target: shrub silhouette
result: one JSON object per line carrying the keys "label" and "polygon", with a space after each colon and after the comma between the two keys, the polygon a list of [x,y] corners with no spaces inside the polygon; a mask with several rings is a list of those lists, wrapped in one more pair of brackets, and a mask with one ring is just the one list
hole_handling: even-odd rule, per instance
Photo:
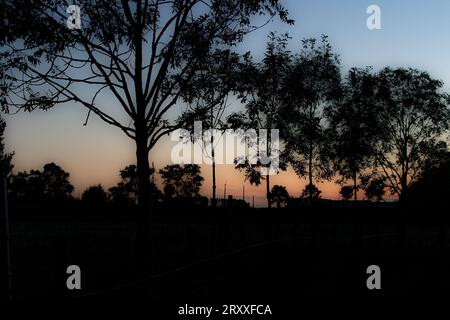
{"label": "shrub silhouette", "polygon": [[386,185],[386,179],[382,177],[377,177],[370,180],[365,188],[365,193],[366,197],[370,200],[374,199],[377,201],[382,201],[383,199],[384,194],[385,196],[387,186]]}
{"label": "shrub silhouette", "polygon": [[307,198],[310,200],[315,200],[320,199],[321,195],[320,197],[321,191],[313,184],[308,184],[308,186],[307,184],[302,192],[301,197],[302,198]]}
{"label": "shrub silhouette", "polygon": [[354,186],[346,185],[347,186],[343,186],[340,190],[340,194],[343,200],[347,201],[351,199],[354,193]]}
{"label": "shrub silhouette", "polygon": [[98,185],[89,187],[83,193],[81,198],[82,202],[83,202],[87,205],[95,207],[102,206],[106,205],[106,204],[108,200],[108,195],[101,184]]}
{"label": "shrub silhouette", "polygon": [[286,187],[278,185],[274,185],[271,190],[270,197],[271,195],[271,200],[276,203],[278,209],[279,208],[281,207],[281,204],[286,204],[288,199],[289,199],[289,194],[286,188]]}

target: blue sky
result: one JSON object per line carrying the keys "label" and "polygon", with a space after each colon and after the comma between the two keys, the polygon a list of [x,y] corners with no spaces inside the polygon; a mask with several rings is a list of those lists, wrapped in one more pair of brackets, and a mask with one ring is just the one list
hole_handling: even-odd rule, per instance
{"label": "blue sky", "polygon": [[[423,0],[368,1],[358,0],[329,1],[323,0],[286,0],[281,2],[290,10],[290,16],[297,21],[294,26],[285,25],[276,20],[248,36],[238,49],[240,52],[251,51],[256,59],[260,58],[264,52],[267,34],[271,31],[288,32],[292,37],[290,48],[293,52],[298,51],[301,39],[307,37],[318,37],[322,34],[327,34],[335,50],[341,57],[343,73],[351,67],[373,66],[377,69],[387,66],[398,67],[414,67],[429,71],[433,77],[444,80],[446,90],[450,90],[450,1],[446,0],[427,1]],[[118,181],[117,173],[119,169],[134,161],[134,147],[132,142],[117,129],[106,125],[100,120],[92,117],[87,127],[82,126],[87,112],[76,105],[64,105],[47,112],[22,113],[6,117],[8,124],[6,141],[9,149],[15,151],[15,160],[16,170],[28,170],[41,167],[47,161],[55,161],[72,173],[72,181],[78,193],[90,185],[101,183],[108,187]],[[241,194],[243,177],[230,167],[218,168],[218,194],[221,194],[224,181],[228,184],[227,189],[236,195]],[[168,163],[170,152],[170,144],[162,140],[151,153],[150,158],[158,168]],[[366,27],[367,7],[374,4],[381,8],[381,30],[370,30]],[[287,185],[291,194],[298,195],[305,182],[286,173],[272,180],[276,183]],[[264,203],[264,189],[246,185],[246,195],[255,195],[257,203]],[[324,197],[336,197],[336,187],[331,184],[324,187]],[[209,168],[204,168],[203,174],[208,181]],[[209,185],[205,185],[204,194],[209,196]]]}

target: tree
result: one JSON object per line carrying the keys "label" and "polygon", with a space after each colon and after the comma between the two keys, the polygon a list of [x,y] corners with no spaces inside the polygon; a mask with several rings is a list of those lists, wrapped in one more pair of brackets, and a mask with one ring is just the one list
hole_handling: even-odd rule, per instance
{"label": "tree", "polygon": [[375,177],[370,180],[365,188],[365,194],[368,200],[376,199],[376,201],[382,201],[384,196],[386,192],[386,179],[383,177]]}
{"label": "tree", "polygon": [[42,173],[42,177],[44,189],[44,195],[45,195],[53,199],[62,199],[71,197],[74,187],[70,184],[69,180],[70,174],[54,163],[44,164]]}
{"label": "tree", "polygon": [[[409,196],[410,198],[408,203],[411,207],[415,207],[419,206],[428,208],[447,209],[450,207],[450,182],[449,178],[450,174],[450,153],[447,149],[440,152],[439,158],[427,162],[424,167],[420,175],[416,181],[412,183],[409,192]],[[436,211],[440,212],[441,210]]]}
{"label": "tree", "polygon": [[159,172],[163,180],[165,193],[168,194],[168,189],[176,198],[183,198],[198,197],[199,195],[200,188],[204,179],[200,174],[200,168],[198,165],[190,164],[182,165],[169,165],[160,170]]}
{"label": "tree", "polygon": [[30,173],[26,172],[19,172],[11,177],[11,182],[9,187],[9,191],[11,195],[15,198],[29,202],[36,202],[43,198],[43,190],[42,181],[40,178],[40,172],[37,170],[31,170]]}
{"label": "tree", "polygon": [[170,201],[175,195],[175,188],[172,184],[168,184],[164,186],[164,193],[165,201]]}
{"label": "tree", "polygon": [[448,131],[450,115],[447,107],[448,97],[442,90],[443,83],[430,77],[429,73],[413,69],[396,69],[386,68],[379,73],[379,102],[381,107],[378,115],[383,129],[378,132],[375,153],[377,164],[381,171],[391,192],[397,195],[402,203],[407,200],[407,192],[412,183],[416,180],[428,158],[438,146],[440,140],[444,132]]}
{"label": "tree", "polygon": [[[357,180],[361,174],[373,164],[373,160],[375,139],[380,128],[380,124],[378,123],[376,98],[376,77],[372,75],[370,68],[361,69],[353,68],[349,71],[343,86],[342,98],[337,101],[332,107],[327,110],[327,118],[329,119],[333,140],[334,170],[338,172],[342,178],[338,183],[343,184],[350,179],[353,183],[352,189],[355,201],[357,201],[357,193],[360,186]],[[341,190],[349,191],[348,187],[344,186]]]}
{"label": "tree", "polygon": [[[137,203],[139,194],[139,190],[138,192],[139,187],[137,169],[137,165],[130,165],[120,170],[121,183],[120,181],[119,185],[122,185],[128,194],[128,197],[135,203]],[[151,174],[153,174],[153,169],[148,169],[151,170]]]}
{"label": "tree", "polygon": [[[113,202],[124,204],[136,204],[138,199],[139,189],[138,174],[137,165],[129,165],[124,168],[120,170],[120,174],[121,180],[116,186],[109,189]],[[150,181],[149,188],[149,192],[152,198],[152,201],[154,204],[158,202],[161,197],[161,193],[153,181]],[[150,168],[150,173],[153,178],[155,172],[154,168]]]}
{"label": "tree", "polygon": [[289,198],[289,194],[286,188],[286,187],[278,185],[274,185],[272,188],[270,195],[271,196],[271,200],[276,203],[278,209],[279,208],[281,207],[281,204],[286,204]]}
{"label": "tree", "polygon": [[[273,32],[269,34],[265,53],[262,63],[255,64],[249,54],[244,55],[244,65],[241,71],[242,82],[241,89],[241,102],[245,103],[245,109],[244,113],[233,114],[228,118],[228,122],[232,128],[249,129],[275,129],[280,128],[281,123],[281,109],[286,83],[285,79],[290,67],[291,55],[287,48],[289,37],[286,33],[280,36]],[[266,181],[266,196],[269,208],[271,207],[270,188],[270,175],[271,168],[274,164],[270,161],[266,164],[259,160],[256,164],[252,164],[248,159],[236,159],[236,168],[245,171],[246,178],[253,184],[259,185],[262,179]],[[266,141],[265,154],[260,150],[260,158],[268,158],[275,150],[275,141],[271,141],[271,136],[268,132]],[[280,162],[279,167],[285,169],[284,165]],[[267,172],[261,173],[261,168]]]}
{"label": "tree", "polygon": [[130,194],[128,190],[125,186],[123,182],[119,182],[117,185],[108,189],[109,193],[109,200],[115,205],[119,207],[130,207],[136,204],[136,203],[135,199],[130,197]]}
{"label": "tree", "polygon": [[314,192],[308,192],[314,189],[314,180],[329,180],[333,175],[333,169],[331,165],[332,154],[330,138],[326,127],[325,110],[333,104],[336,99],[340,97],[340,82],[341,82],[338,56],[334,54],[326,36],[323,35],[319,46],[316,39],[306,39],[302,41],[302,50],[295,60],[288,76],[288,90],[285,96],[284,108],[281,113],[284,117],[283,134],[285,145],[283,155],[292,166],[299,177],[307,177],[309,181],[306,189],[311,201],[314,197]]}
{"label": "tree", "polygon": [[101,206],[106,204],[108,199],[108,195],[101,184],[95,186],[91,186],[88,188],[83,192],[81,200],[88,205],[93,206]]}
{"label": "tree", "polygon": [[[33,1],[12,0],[4,2],[2,9],[8,18],[0,32],[1,58],[0,72],[3,76],[0,97],[2,106],[6,111],[17,108],[29,111],[39,108],[45,110],[62,103],[75,102],[88,110],[87,121],[92,112],[107,123],[120,129],[135,142],[139,189],[138,202],[143,209],[151,206],[149,182],[150,170],[148,155],[160,138],[186,125],[187,117],[181,117],[176,121],[171,121],[169,115],[171,111],[178,110],[182,92],[204,63],[209,55],[219,48],[230,47],[242,41],[245,34],[256,29],[250,21],[252,16],[268,13],[272,18],[277,14],[285,23],[294,23],[287,16],[287,11],[275,0],[240,1],[192,0],[159,1],[155,0],[98,0],[77,0],[81,10],[81,28],[67,28],[67,1],[37,0]],[[127,120],[108,109],[111,101],[104,96],[113,97]]]}
{"label": "tree", "polygon": [[347,201],[351,199],[353,195],[354,191],[354,186],[346,185],[344,186],[342,186],[340,190],[340,194],[343,200]]}
{"label": "tree", "polygon": [[188,111],[185,116],[201,123],[203,131],[200,134],[195,131],[195,126],[189,127],[190,131],[189,140],[199,145],[205,157],[210,160],[212,169],[212,206],[216,207],[217,203],[216,194],[216,148],[221,139],[220,135],[226,129],[226,125],[223,121],[223,117],[229,103],[228,102],[229,95],[237,91],[237,86],[239,74],[240,56],[227,50],[221,50],[214,53],[204,65],[203,72],[199,72],[197,76],[193,78],[190,85],[183,95],[184,100],[191,106],[192,112],[198,116],[192,117]]}
{"label": "tree", "polygon": [[301,197],[302,198],[306,198],[310,200],[315,200],[320,199],[320,197],[321,191],[313,184],[307,184],[302,192]]}
{"label": "tree", "polygon": [[[4,142],[4,133],[6,125],[5,121],[0,117],[0,178],[8,177],[11,173],[13,168],[12,161],[13,154],[11,153],[6,153]],[[0,183],[1,183],[1,179],[0,179]]]}
{"label": "tree", "polygon": [[18,198],[39,202],[43,201],[50,202],[58,202],[67,200],[71,198],[74,188],[69,181],[70,174],[54,163],[44,164],[43,171],[35,170],[31,170],[30,173],[24,172],[20,172],[16,175],[13,175],[10,187],[11,193]]}

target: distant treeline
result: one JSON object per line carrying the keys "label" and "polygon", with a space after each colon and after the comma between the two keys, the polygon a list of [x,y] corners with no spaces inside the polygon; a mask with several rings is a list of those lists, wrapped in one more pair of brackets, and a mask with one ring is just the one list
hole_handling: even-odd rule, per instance
{"label": "distant treeline", "polygon": [[[32,170],[28,172],[19,172],[8,177],[8,193],[11,206],[18,206],[65,206],[71,203],[80,201],[84,205],[90,208],[98,208],[110,205],[121,208],[133,208],[137,206],[137,174],[135,165],[130,165],[119,171],[121,182],[107,190],[100,184],[88,187],[78,198],[73,195],[74,188],[69,180],[70,174],[54,163],[44,164],[43,170]],[[169,165],[159,171],[163,181],[164,187],[162,193],[157,187],[155,183],[151,181],[151,191],[153,204],[182,205],[193,205],[208,206],[208,199],[199,194],[203,179],[200,175],[200,167],[196,165]],[[152,171],[152,177],[156,173]]]}

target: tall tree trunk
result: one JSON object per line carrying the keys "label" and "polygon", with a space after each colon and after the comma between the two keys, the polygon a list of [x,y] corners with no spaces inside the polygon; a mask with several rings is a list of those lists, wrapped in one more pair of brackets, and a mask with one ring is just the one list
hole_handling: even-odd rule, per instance
{"label": "tall tree trunk", "polygon": [[[271,172],[267,172],[266,179],[266,195],[268,204],[268,208],[271,208],[272,206],[271,196],[270,191],[270,177],[269,173]],[[270,154],[271,156],[271,150],[270,146],[271,146],[270,132],[268,130],[266,140],[266,148],[267,156],[268,158]],[[271,127],[269,124],[269,128],[271,129]],[[270,167],[267,169],[270,170]]]}
{"label": "tall tree trunk", "polygon": [[312,169],[313,153],[312,146],[312,142],[310,142],[309,151],[308,167],[309,181],[309,205],[311,205],[313,200],[313,182]]}
{"label": "tall tree trunk", "polygon": [[[146,127],[136,124],[136,147],[137,169],[138,191],[138,210],[136,220],[136,268],[138,277],[143,277],[150,273],[150,263],[152,252],[150,238],[150,222],[151,196],[150,173],[150,169],[148,155],[146,130],[142,129]],[[142,290],[143,296],[147,294],[147,288],[144,284],[138,289]]]}
{"label": "tall tree trunk", "polygon": [[407,182],[407,176],[405,173],[402,175],[401,184],[401,189],[399,199],[402,206],[407,202],[407,187],[408,189]]}
{"label": "tall tree trunk", "polygon": [[357,202],[357,175],[355,171],[353,174],[354,193],[354,201]]}
{"label": "tall tree trunk", "polygon": [[136,69],[134,82],[136,98],[136,106],[135,131],[136,150],[137,164],[138,186],[138,205],[140,209],[148,210],[151,204],[150,187],[150,167],[148,157],[148,140],[146,114],[146,108],[143,87],[143,83],[142,64],[143,60],[142,35],[144,27],[140,22],[142,14],[142,1],[138,0],[136,8],[137,20],[139,23],[134,26],[135,62],[135,67]]}
{"label": "tall tree trunk", "polygon": [[309,205],[312,205],[313,197],[313,177],[312,173],[313,169],[312,170],[313,154],[313,146],[314,130],[313,126],[314,112],[312,103],[309,107],[309,153],[308,163],[309,185]]}
{"label": "tall tree trunk", "polygon": [[217,206],[216,193],[216,166],[215,157],[214,142],[214,138],[212,133],[211,135],[211,145],[212,165],[212,207],[216,207]]}
{"label": "tall tree trunk", "polygon": [[[143,84],[142,63],[143,59],[142,40],[142,34],[144,26],[140,23],[142,15],[142,1],[137,1],[136,19],[138,22],[135,27],[134,41],[135,47],[135,78],[134,86],[136,97],[135,139],[136,145],[137,174],[138,186],[138,211],[136,235],[136,259],[138,276],[142,278],[151,273],[150,264],[152,253],[152,246],[150,240],[150,226],[151,190],[149,157],[145,97],[144,99]],[[142,284],[141,288],[143,296],[147,295],[148,289],[147,284]]]}
{"label": "tall tree trunk", "polygon": [[402,148],[402,163],[401,182],[400,180],[401,185],[400,202],[403,207],[406,203],[407,202],[408,176],[409,169],[408,154],[408,138],[404,138],[404,140]]}
{"label": "tall tree trunk", "polygon": [[148,156],[147,143],[147,139],[146,135],[138,137],[137,135],[136,144],[137,172],[138,186],[138,207],[143,210],[149,210],[151,206],[151,194],[150,171],[150,166]]}

